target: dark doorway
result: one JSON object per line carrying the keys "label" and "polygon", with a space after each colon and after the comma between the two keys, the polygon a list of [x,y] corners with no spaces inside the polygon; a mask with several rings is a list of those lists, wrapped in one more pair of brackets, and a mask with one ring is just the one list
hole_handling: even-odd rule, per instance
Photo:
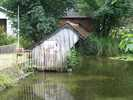
{"label": "dark doorway", "polygon": [[7,20],[5,19],[0,19],[0,27],[4,29],[2,30],[5,32],[7,32]]}

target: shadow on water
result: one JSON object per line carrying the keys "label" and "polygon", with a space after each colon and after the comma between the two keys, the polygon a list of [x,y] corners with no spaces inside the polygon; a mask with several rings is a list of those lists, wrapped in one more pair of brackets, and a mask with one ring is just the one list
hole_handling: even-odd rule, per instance
{"label": "shadow on water", "polygon": [[16,87],[12,88],[0,93],[0,100],[133,100],[133,94],[132,96],[133,90],[133,62],[129,62],[117,61],[109,60],[105,58],[85,57],[81,59],[81,63],[79,66],[75,66],[74,68],[74,72],[72,73],[36,73],[26,79],[21,81]]}

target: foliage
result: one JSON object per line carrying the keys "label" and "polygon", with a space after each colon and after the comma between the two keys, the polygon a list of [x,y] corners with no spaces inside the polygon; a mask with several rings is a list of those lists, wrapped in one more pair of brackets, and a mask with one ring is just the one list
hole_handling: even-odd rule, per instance
{"label": "foliage", "polygon": [[[66,10],[67,10],[73,7],[74,0],[8,0],[2,5],[6,8],[12,12],[12,13],[9,14],[10,17],[14,19],[14,23],[18,22],[13,18],[16,18],[17,12],[17,6],[19,3],[20,9],[20,33],[24,33],[20,35],[24,36],[23,35],[27,37],[32,39],[34,41],[32,42],[37,42],[41,40],[41,39],[45,37],[45,35],[52,33],[56,28],[56,24],[58,20],[58,18],[65,14]],[[14,26],[17,26],[15,23]]]}
{"label": "foliage", "polygon": [[131,29],[125,28],[123,28],[119,30],[119,33],[121,40],[119,45],[120,49],[126,53],[133,52],[133,30]]}
{"label": "foliage", "polygon": [[103,36],[108,36],[110,32],[114,27],[118,27],[122,25],[123,24],[122,21],[124,21],[126,17],[133,16],[133,11],[132,13],[133,9],[132,0],[78,0],[77,7],[78,7],[80,12],[82,12],[82,14],[93,17],[95,26],[95,29],[98,35]]}
{"label": "foliage", "polygon": [[0,74],[0,88],[2,86],[3,87],[7,87],[11,86],[12,82],[12,80],[9,76],[4,74]]}
{"label": "foliage", "polygon": [[8,45],[9,44],[15,43],[16,39],[16,38],[12,36],[8,36],[7,33],[0,33],[0,46],[4,45]]}
{"label": "foliage", "polygon": [[81,43],[79,49],[83,56],[84,55],[89,55],[104,56],[114,56],[119,54],[118,41],[115,39],[110,38],[112,37],[99,37],[95,35],[91,35],[91,36],[86,39],[86,40]]}
{"label": "foliage", "polygon": [[0,0],[0,7],[3,3],[4,2],[7,0]]}
{"label": "foliage", "polygon": [[133,61],[133,55],[131,54],[122,54],[122,55],[114,57],[110,57],[110,59],[120,61],[120,60],[123,61]]}
{"label": "foliage", "polygon": [[20,39],[20,44],[23,48],[27,48],[26,49],[31,47],[32,45],[32,40],[31,39],[27,37],[21,36]]}
{"label": "foliage", "polygon": [[71,49],[70,55],[68,57],[68,64],[67,64],[69,69],[69,67],[72,67],[77,66],[78,65],[80,61],[78,60],[80,60],[80,56],[78,55],[80,55],[78,51],[75,49]]}

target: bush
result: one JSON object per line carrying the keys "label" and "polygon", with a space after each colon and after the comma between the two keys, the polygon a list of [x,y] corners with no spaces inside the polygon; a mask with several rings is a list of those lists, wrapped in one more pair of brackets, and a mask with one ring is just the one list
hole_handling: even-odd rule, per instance
{"label": "bush", "polygon": [[31,47],[32,45],[32,40],[29,38],[22,36],[24,37],[20,37],[20,44],[23,48],[27,48],[26,49]]}
{"label": "bush", "polygon": [[14,43],[15,43],[16,39],[16,38],[12,36],[8,36],[7,33],[0,33],[0,46],[4,45],[8,45]]}
{"label": "bush", "polygon": [[112,37],[99,37],[95,35],[91,35],[91,36],[86,39],[86,40],[82,42],[79,49],[82,54],[85,55],[89,55],[104,56],[115,56],[119,54],[119,46],[118,48],[119,42],[115,39],[110,38]]}
{"label": "bush", "polygon": [[79,65],[80,60],[80,56],[78,55],[80,55],[78,51],[75,49],[71,49],[70,54],[68,57],[68,61],[67,59],[68,63],[67,64],[68,68],[71,68],[75,66]]}
{"label": "bush", "polygon": [[12,85],[12,80],[9,76],[4,74],[5,75],[1,74],[0,75],[0,87],[8,87]]}
{"label": "bush", "polygon": [[119,30],[120,40],[119,48],[120,48],[122,52],[127,53],[131,53],[132,52],[133,54],[133,30],[131,29],[125,28],[123,28]]}

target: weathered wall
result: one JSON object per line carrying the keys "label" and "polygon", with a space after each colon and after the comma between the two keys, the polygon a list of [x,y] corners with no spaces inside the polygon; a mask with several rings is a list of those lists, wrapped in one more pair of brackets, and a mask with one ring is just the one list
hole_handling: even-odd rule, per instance
{"label": "weathered wall", "polygon": [[68,53],[70,50],[78,40],[79,38],[76,32],[71,29],[67,28],[63,28],[50,38],[42,43],[38,46],[33,49],[32,53],[34,61],[38,65],[42,68],[40,69],[55,69],[59,67],[59,68],[64,66],[62,66],[62,65],[65,60],[65,59],[68,54]]}
{"label": "weathered wall", "polygon": [[14,35],[14,30],[13,32],[14,28],[12,26],[12,22],[6,14],[6,13],[0,11],[0,19],[5,19],[6,21],[6,32],[10,35]]}

